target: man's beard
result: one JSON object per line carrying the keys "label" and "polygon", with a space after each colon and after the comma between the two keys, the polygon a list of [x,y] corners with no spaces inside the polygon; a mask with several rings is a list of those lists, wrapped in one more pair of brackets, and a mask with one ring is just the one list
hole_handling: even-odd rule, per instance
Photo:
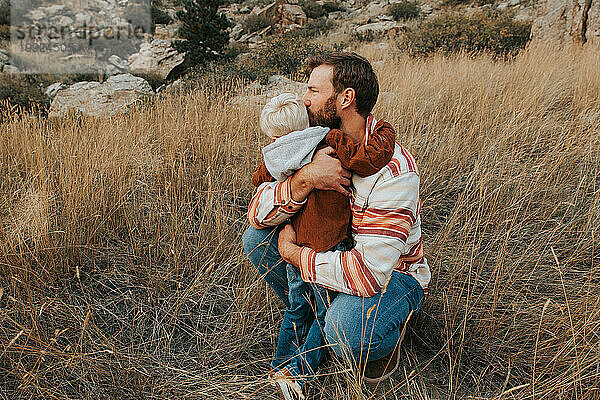
{"label": "man's beard", "polygon": [[335,104],[337,96],[333,95],[326,102],[320,112],[314,113],[308,108],[307,109],[309,118],[309,122],[310,126],[323,126],[328,127],[332,129],[339,129],[341,122],[341,118],[337,114],[336,104]]}

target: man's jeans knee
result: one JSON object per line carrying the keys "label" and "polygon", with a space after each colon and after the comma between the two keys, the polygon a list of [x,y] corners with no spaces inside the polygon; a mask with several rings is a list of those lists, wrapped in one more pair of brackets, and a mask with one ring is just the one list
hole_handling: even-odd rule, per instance
{"label": "man's jeans knee", "polygon": [[333,302],[326,315],[324,332],[327,341],[336,355],[353,361],[362,363],[379,359],[392,352],[398,342],[403,324],[411,311],[415,313],[420,309],[424,296],[423,291],[418,282],[411,276],[395,271],[392,276],[384,294],[380,293],[372,297],[366,298],[344,294],[339,294]]}

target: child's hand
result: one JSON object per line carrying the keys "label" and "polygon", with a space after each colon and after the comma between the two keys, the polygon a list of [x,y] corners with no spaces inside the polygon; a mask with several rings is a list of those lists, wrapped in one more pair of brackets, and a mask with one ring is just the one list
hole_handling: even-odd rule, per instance
{"label": "child's hand", "polygon": [[296,245],[296,239],[297,241],[296,233],[294,229],[291,224],[288,224],[280,231],[278,239],[278,250],[282,258],[287,262],[297,267],[299,266],[300,247]]}

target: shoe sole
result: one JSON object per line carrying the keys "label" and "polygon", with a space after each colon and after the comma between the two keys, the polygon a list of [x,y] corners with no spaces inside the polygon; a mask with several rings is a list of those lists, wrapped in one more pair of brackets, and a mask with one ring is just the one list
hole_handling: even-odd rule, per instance
{"label": "shoe sole", "polygon": [[364,382],[371,384],[376,384],[380,382],[389,378],[394,373],[398,370],[400,362],[400,347],[403,341],[406,332],[407,324],[411,317],[413,313],[412,309],[403,325],[403,329],[402,330],[397,344],[395,348],[397,351],[396,355],[395,364],[393,368],[389,371],[380,377],[374,378],[370,378],[363,375]]}

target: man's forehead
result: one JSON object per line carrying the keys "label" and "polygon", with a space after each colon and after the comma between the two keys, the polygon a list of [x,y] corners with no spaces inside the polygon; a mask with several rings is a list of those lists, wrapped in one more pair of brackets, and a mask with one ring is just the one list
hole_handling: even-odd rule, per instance
{"label": "man's forehead", "polygon": [[329,65],[320,65],[312,70],[309,78],[308,85],[310,87],[319,87],[321,88],[326,87],[333,86],[332,82],[333,72],[333,66]]}

